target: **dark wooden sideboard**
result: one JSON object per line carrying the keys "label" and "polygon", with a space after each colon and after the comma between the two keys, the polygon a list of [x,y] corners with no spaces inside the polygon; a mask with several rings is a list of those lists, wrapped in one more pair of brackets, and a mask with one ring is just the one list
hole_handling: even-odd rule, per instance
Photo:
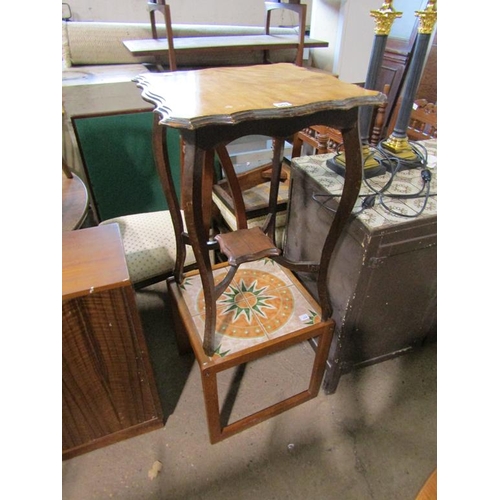
{"label": "dark wooden sideboard", "polygon": [[66,459],[163,426],[163,416],[133,291],[129,278],[117,223],[113,224],[63,233],[62,250],[63,263],[62,282],[62,457]]}
{"label": "dark wooden sideboard", "polygon": [[[328,285],[334,311],[333,316],[336,323],[336,331],[325,375],[324,388],[326,392],[335,392],[339,380],[331,365],[341,362],[341,373],[347,373],[354,368],[376,363],[408,352],[428,341],[436,340],[437,306],[437,200],[432,196],[423,214],[415,218],[399,217],[386,212],[384,208],[377,205],[363,215],[350,219],[333,256],[329,271]],[[297,158],[292,160],[290,197],[285,249],[285,255],[293,259],[316,260],[333,215],[329,209],[336,209],[336,199],[321,196],[341,192],[343,179],[326,167],[326,162],[333,154]],[[393,183],[394,192],[417,191],[420,185],[420,169],[397,173],[398,180]],[[424,199],[388,202],[393,208],[410,213],[418,209]],[[314,282],[301,274],[301,280],[315,296]],[[341,343],[340,358],[333,358],[335,343],[339,338]],[[433,169],[431,192],[437,191],[437,169]],[[389,179],[387,175],[370,181],[381,186]],[[359,210],[360,200],[353,212]],[[366,187],[362,187],[362,193],[367,192]]]}

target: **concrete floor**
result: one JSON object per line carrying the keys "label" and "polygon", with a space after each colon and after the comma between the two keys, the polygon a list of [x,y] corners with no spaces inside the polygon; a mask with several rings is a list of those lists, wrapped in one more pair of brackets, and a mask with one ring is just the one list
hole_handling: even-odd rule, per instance
{"label": "concrete floor", "polygon": [[[179,356],[169,325],[163,283],[140,291],[137,296],[166,422],[161,429],[62,462],[62,496],[63,500],[118,499],[135,500],[213,499],[222,500],[322,499],[357,500],[413,500],[437,463],[437,367],[436,344],[432,344],[407,355],[355,371],[342,377],[336,394],[326,395],[322,390],[317,398],[246,431],[215,445],[209,443],[204,411],[199,372],[191,355]],[[303,345],[249,366],[243,375],[232,417],[246,411],[256,411],[255,402],[266,403],[284,395],[289,387],[295,389],[307,380],[308,373],[302,368],[312,357],[311,347]],[[230,389],[233,373],[220,381],[221,391]]]}

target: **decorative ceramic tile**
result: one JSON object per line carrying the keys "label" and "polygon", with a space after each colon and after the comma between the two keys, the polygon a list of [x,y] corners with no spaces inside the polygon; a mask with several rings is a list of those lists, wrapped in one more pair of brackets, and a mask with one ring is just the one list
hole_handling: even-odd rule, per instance
{"label": "decorative ceramic tile", "polygon": [[[267,340],[281,336],[319,321],[319,309],[317,305],[309,303],[302,295],[300,290],[277,263],[269,259],[241,265],[230,284],[217,301],[216,338],[217,354],[223,356],[236,351],[254,346]],[[180,290],[201,338],[204,330],[204,301],[200,275],[194,274],[186,278]],[[227,271],[227,267],[214,271],[215,283],[219,283]]]}
{"label": "decorative ceramic tile", "polygon": [[281,296],[280,307],[273,315],[269,315],[267,321],[262,319],[262,323],[269,338],[276,338],[292,331],[298,330],[306,326],[319,323],[320,319],[320,310],[309,303],[295,286],[282,288],[277,290]]}
{"label": "decorative ceramic tile", "polygon": [[[415,143],[427,157],[428,164],[426,166],[432,169],[429,196],[426,201],[425,195],[428,189],[423,189],[424,185],[421,175],[422,169],[416,168],[399,171],[394,175],[387,171],[384,175],[364,180],[360,192],[360,196],[356,202],[352,212],[364,225],[371,229],[378,228],[400,222],[416,215],[423,218],[437,215],[437,139],[432,139]],[[327,161],[336,155],[328,154],[298,157],[292,160],[294,167],[302,170],[320,184],[323,190],[332,195],[331,199],[327,196],[322,196],[315,193],[317,203],[323,204],[327,209],[335,211],[332,200],[338,201],[343,190],[344,178],[331,170],[327,165]],[[375,205],[372,209],[361,210],[363,198],[367,195],[375,195]],[[389,194],[402,195],[414,195],[420,193],[424,196],[420,198],[411,198],[405,199],[391,198]],[[419,214],[424,204],[426,208]]]}

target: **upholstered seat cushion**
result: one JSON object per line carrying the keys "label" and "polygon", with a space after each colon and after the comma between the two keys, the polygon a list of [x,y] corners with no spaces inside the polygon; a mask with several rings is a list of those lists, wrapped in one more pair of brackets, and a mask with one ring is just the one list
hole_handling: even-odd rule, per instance
{"label": "upholstered seat cushion", "polygon": [[[113,223],[118,223],[123,242],[124,249],[131,282],[134,284],[171,273],[174,269],[176,256],[176,243],[174,230],[169,210],[121,216],[101,222],[101,225]],[[193,264],[196,260],[189,244],[186,248],[187,253],[185,265]]]}
{"label": "upholstered seat cushion", "polygon": [[[269,198],[269,182],[260,184],[242,192],[244,202],[246,207],[251,209],[256,206],[267,205]],[[230,229],[235,230],[237,229],[236,217],[233,211],[216,192],[212,192],[212,198],[220,212],[222,217]],[[276,246],[282,249],[284,246],[284,236],[287,217],[286,209],[277,212],[276,217]],[[248,228],[258,227],[262,227],[268,215],[260,215],[248,219]],[[280,184],[278,198],[278,202],[281,203],[288,201],[288,184]]]}

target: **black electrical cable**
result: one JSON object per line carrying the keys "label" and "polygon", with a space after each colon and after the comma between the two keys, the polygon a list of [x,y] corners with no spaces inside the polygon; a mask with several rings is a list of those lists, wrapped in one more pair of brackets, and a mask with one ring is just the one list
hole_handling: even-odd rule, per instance
{"label": "black electrical cable", "polygon": [[[403,159],[388,155],[383,149],[380,142],[369,154],[365,159],[365,162],[376,154],[382,156],[381,163],[388,167],[391,172],[391,176],[385,185],[378,189],[371,184],[363,174],[363,182],[372,192],[368,194],[359,195],[360,198],[364,198],[360,210],[351,215],[358,215],[368,208],[373,208],[378,197],[380,204],[391,214],[408,218],[417,217],[422,214],[427,205],[429,197],[433,196],[437,196],[437,193],[430,193],[430,183],[432,176],[431,171],[426,168],[428,155],[425,147],[421,144],[409,142],[410,146],[419,160],[410,162]],[[416,168],[414,163],[420,163],[424,168],[421,173],[423,184],[421,188],[417,193],[409,194],[396,194],[386,193],[392,184],[398,172],[405,167],[408,168]],[[384,203],[384,197],[396,199],[408,199],[425,198],[422,208],[415,214],[406,214],[393,210]],[[332,212],[337,212],[332,208],[328,207],[326,204],[329,199],[341,196],[341,194],[327,194],[313,193],[312,198],[326,209]],[[326,197],[325,201],[320,201],[318,197]]]}
{"label": "black electrical cable", "polygon": [[[378,198],[380,205],[384,207],[391,214],[408,218],[417,217],[422,214],[426,207],[430,196],[430,186],[431,174],[430,170],[426,168],[427,164],[427,149],[421,144],[417,145],[413,143],[409,142],[410,146],[418,159],[410,162],[403,159],[388,155],[383,149],[380,142],[377,146],[376,152],[384,157],[384,161],[389,161],[394,166],[391,170],[392,173],[388,182],[382,188],[376,189],[365,177],[363,180],[367,187],[372,190],[376,198]],[[418,193],[410,194],[392,194],[386,192],[392,184],[398,172],[405,168],[415,168],[416,162],[424,167],[422,174],[423,185]],[[418,213],[410,215],[399,212],[392,209],[384,203],[384,197],[396,199],[412,199],[420,197],[425,190],[423,207]]]}

